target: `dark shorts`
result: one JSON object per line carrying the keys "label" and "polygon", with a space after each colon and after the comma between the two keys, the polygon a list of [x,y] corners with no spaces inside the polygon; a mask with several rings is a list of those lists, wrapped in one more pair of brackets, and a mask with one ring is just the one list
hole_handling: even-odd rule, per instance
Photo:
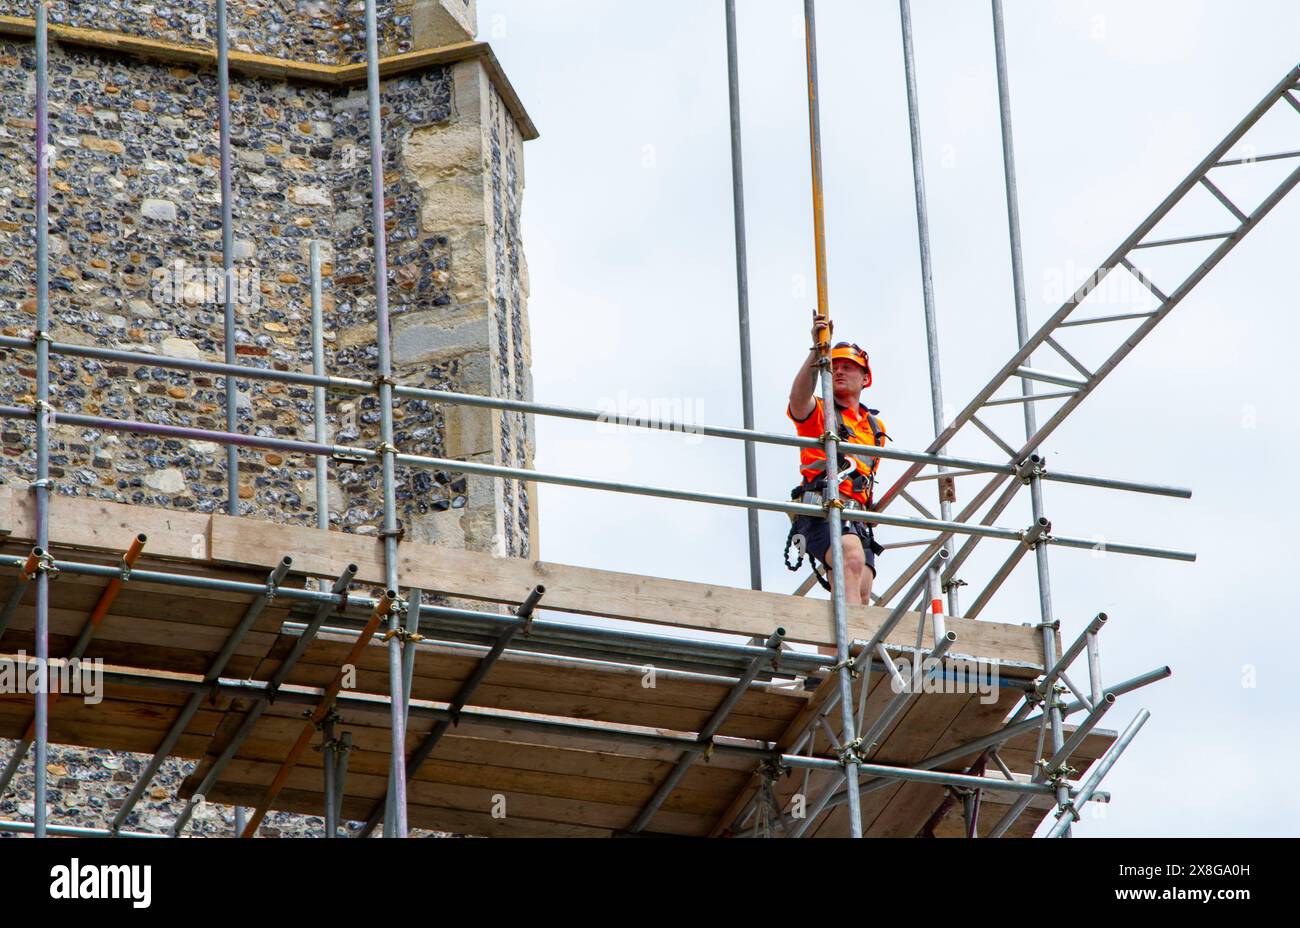
{"label": "dark shorts", "polygon": [[[822,565],[825,570],[831,566],[823,560],[830,546],[830,534],[829,521],[823,517],[801,516],[795,522],[794,531],[796,536],[802,536],[804,540],[804,550],[807,555]],[[874,542],[870,529],[863,522],[856,520],[843,520],[841,524],[842,534],[853,534],[859,537],[864,551],[866,564],[871,570],[873,577],[876,576]]]}

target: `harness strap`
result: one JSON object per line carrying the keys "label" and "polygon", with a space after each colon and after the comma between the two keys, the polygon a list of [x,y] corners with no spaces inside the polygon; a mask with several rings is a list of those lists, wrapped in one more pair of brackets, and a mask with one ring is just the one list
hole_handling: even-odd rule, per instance
{"label": "harness strap", "polygon": [[[840,468],[842,479],[849,480],[852,492],[863,495],[869,507],[873,499],[875,475],[880,461],[879,457],[861,456],[847,452],[840,452],[837,465],[844,464]],[[866,419],[872,434],[873,446],[882,447],[889,437],[874,414],[879,411],[865,407],[861,407],[865,412]],[[835,413],[838,436],[843,440],[852,441],[856,436],[845,424],[842,411],[836,406]],[[827,461],[823,452],[821,459],[810,462],[801,468],[805,473],[824,474],[827,470]],[[865,474],[850,462],[855,462],[867,469]],[[818,406],[824,409],[822,401],[817,399]]]}

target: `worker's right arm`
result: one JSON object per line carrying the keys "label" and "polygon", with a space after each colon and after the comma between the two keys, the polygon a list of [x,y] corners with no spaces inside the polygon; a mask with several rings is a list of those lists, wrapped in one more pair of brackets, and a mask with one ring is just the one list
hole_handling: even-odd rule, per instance
{"label": "worker's right arm", "polygon": [[[815,408],[814,393],[816,387],[818,354],[814,347],[809,352],[793,381],[789,399],[789,410],[792,418],[797,421],[806,420]],[[812,339],[814,346],[819,342],[822,331],[828,329],[828,322],[819,319],[814,322],[812,330]]]}

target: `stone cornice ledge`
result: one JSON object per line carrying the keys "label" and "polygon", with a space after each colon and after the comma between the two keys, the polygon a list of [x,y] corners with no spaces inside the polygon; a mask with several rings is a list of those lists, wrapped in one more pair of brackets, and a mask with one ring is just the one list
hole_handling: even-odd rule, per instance
{"label": "stone cornice ledge", "polygon": [[[389,77],[465,60],[479,59],[516,122],[525,141],[535,139],[540,135],[487,42],[470,41],[437,48],[419,50],[382,58],[379,63],[380,77]],[[125,34],[51,24],[49,28],[50,39],[64,44],[107,50],[143,58],[198,67],[216,68],[216,49],[168,42]],[[230,50],[229,61],[231,70],[246,75],[284,80],[293,80],[339,87],[365,83],[366,64],[328,65]],[[33,19],[0,15],[0,35],[34,38],[35,24]]]}

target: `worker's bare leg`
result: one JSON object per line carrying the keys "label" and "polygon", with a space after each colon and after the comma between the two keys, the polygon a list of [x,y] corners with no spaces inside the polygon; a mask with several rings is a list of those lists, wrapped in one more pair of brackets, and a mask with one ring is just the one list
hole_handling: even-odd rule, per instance
{"label": "worker's bare leg", "polygon": [[[843,542],[843,554],[845,601],[849,604],[857,604],[868,601],[873,576],[871,570],[866,567],[865,554],[860,540],[855,534],[846,534],[842,536]],[[835,647],[821,647],[818,652],[832,656],[837,653]],[[832,564],[832,552],[829,547],[824,553],[823,564]],[[827,568],[827,578],[833,583],[833,572]]]}
{"label": "worker's bare leg", "polygon": [[[870,592],[871,572],[866,566],[864,549],[858,536],[851,534],[842,535],[843,563],[845,574],[845,603],[853,604],[862,603],[864,590]],[[829,546],[824,555],[824,564],[832,564],[832,552]],[[828,568],[827,573],[829,579],[832,573]]]}

